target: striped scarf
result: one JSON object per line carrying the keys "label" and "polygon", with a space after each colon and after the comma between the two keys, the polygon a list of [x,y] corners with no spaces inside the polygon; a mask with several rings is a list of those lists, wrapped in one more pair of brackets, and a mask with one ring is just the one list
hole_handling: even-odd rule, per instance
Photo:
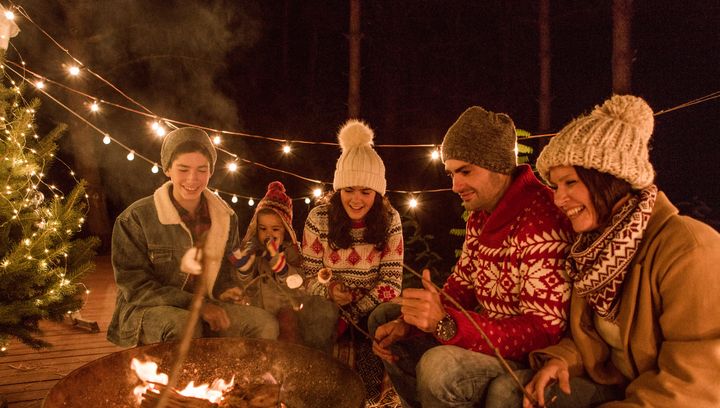
{"label": "striped scarf", "polygon": [[570,257],[567,265],[569,275],[574,283],[574,290],[587,301],[597,314],[604,319],[612,321],[616,318],[624,279],[630,263],[639,247],[656,199],[657,187],[652,185],[630,198],[612,218],[610,226],[601,231],[581,234],[571,249]]}

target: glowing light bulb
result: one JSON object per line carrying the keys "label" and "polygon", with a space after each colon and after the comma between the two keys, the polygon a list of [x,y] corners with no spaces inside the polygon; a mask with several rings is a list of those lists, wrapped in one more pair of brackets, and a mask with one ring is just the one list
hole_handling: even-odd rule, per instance
{"label": "glowing light bulb", "polygon": [[15,18],[15,16],[13,12],[11,11],[5,11],[4,16],[9,20],[14,20]]}
{"label": "glowing light bulb", "polygon": [[289,144],[284,144],[282,148],[283,153],[287,154],[291,152],[291,148]]}
{"label": "glowing light bulb", "polygon": [[100,109],[98,103],[94,101],[90,106],[90,111],[93,112],[98,112]]}
{"label": "glowing light bulb", "polygon": [[237,203],[238,201],[238,197],[235,195],[233,195],[231,199],[232,203]]}
{"label": "glowing light bulb", "polygon": [[107,145],[111,143],[111,139],[109,135],[107,134],[106,133],[103,139],[103,143]]}
{"label": "glowing light bulb", "polygon": [[418,203],[417,199],[413,198],[412,197],[409,201],[409,204],[410,208],[416,208],[418,204]]}
{"label": "glowing light bulb", "polygon": [[166,132],[165,128],[159,125],[158,126],[155,130],[156,135],[159,137],[163,137],[166,133]]}
{"label": "glowing light bulb", "polygon": [[251,197],[248,201],[248,204],[251,208],[255,203],[254,201]]}
{"label": "glowing light bulb", "polygon": [[69,67],[68,71],[70,75],[75,76],[79,75],[80,71],[80,68],[76,66],[72,66],[70,67]]}
{"label": "glowing light bulb", "polygon": [[431,152],[431,159],[434,160],[438,160],[440,156],[439,150],[435,149]]}
{"label": "glowing light bulb", "polygon": [[311,200],[309,197],[306,197],[304,201],[306,205],[307,204],[310,204]]}
{"label": "glowing light bulb", "polygon": [[42,81],[40,80],[36,82],[35,85],[38,89],[43,89],[45,87],[45,83]]}
{"label": "glowing light bulb", "polygon": [[233,172],[237,171],[238,167],[237,163],[236,162],[232,162],[227,165],[229,171]]}
{"label": "glowing light bulb", "polygon": [[152,168],[151,169],[152,173],[157,174],[159,171],[158,165],[157,164],[153,164]]}
{"label": "glowing light bulb", "polygon": [[134,160],[135,156],[134,151],[130,151],[127,156],[126,155],[128,161],[130,161]]}
{"label": "glowing light bulb", "polygon": [[213,138],[213,143],[216,145],[220,145],[222,140],[221,139],[219,135],[215,135]]}

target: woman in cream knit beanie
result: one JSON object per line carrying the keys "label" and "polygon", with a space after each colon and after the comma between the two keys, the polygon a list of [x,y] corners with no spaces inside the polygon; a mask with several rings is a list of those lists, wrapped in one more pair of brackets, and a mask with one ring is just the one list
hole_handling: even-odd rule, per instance
{"label": "woman in cream knit beanie", "polygon": [[[669,200],[653,183],[654,173],[648,158],[648,144],[653,128],[653,112],[640,97],[615,95],[587,115],[579,117],[563,128],[541,153],[537,163],[538,170],[555,188],[554,202],[568,217],[578,235],[567,260],[566,268],[573,283],[569,322],[570,334],[558,344],[530,353],[531,367],[538,370],[525,389],[544,407],[547,387],[558,396],[553,407],[595,407],[611,401],[622,401],[619,405],[666,406],[720,406],[720,396],[707,373],[720,372],[720,356],[717,352],[720,329],[720,301],[717,294],[720,289],[720,235],[710,227],[689,217],[681,216]],[[530,407],[530,401],[526,398],[523,406]]]}

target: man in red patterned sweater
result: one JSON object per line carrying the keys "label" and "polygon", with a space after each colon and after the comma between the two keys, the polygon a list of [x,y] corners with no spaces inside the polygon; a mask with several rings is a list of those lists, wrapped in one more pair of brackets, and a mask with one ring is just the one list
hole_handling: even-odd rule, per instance
{"label": "man in red patterned sweater", "polygon": [[[493,345],[489,345],[467,317],[426,281],[422,289],[404,289],[399,305],[387,304],[373,312],[368,325],[375,339],[373,350],[381,358],[405,407],[472,407],[485,402],[487,407],[502,402],[489,385],[504,370],[492,352],[494,346],[513,368],[525,367],[529,351],[557,343],[565,330],[570,291],[570,285],[564,272],[565,260],[574,236],[569,222],[553,203],[552,192],[537,179],[528,165],[517,165],[515,127],[510,116],[489,112],[477,106],[465,111],[449,129],[442,143],[442,153],[446,171],[452,180],[454,192],[459,195],[465,208],[470,212],[461,256],[443,288],[444,293],[457,301],[488,336]],[[423,280],[429,281],[430,275],[426,269]]]}

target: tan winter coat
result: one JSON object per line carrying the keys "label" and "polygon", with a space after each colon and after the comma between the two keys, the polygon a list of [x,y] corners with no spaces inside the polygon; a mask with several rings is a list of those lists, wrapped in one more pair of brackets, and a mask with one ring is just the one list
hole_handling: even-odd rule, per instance
{"label": "tan winter coat", "polygon": [[633,371],[633,378],[629,380],[623,377],[610,360],[609,347],[600,337],[593,325],[592,312],[585,301],[574,293],[571,300],[570,325],[572,338],[564,338],[559,344],[531,353],[531,363],[535,369],[540,368],[544,359],[556,357],[568,362],[571,375],[587,374],[596,382],[604,384],[628,383],[625,400],[603,404],[602,408],[637,407],[720,407],[720,389],[717,385],[720,374],[720,235],[710,227],[691,218],[681,215],[661,191],[658,196],[641,245],[625,279],[618,318],[621,338],[625,354]]}

